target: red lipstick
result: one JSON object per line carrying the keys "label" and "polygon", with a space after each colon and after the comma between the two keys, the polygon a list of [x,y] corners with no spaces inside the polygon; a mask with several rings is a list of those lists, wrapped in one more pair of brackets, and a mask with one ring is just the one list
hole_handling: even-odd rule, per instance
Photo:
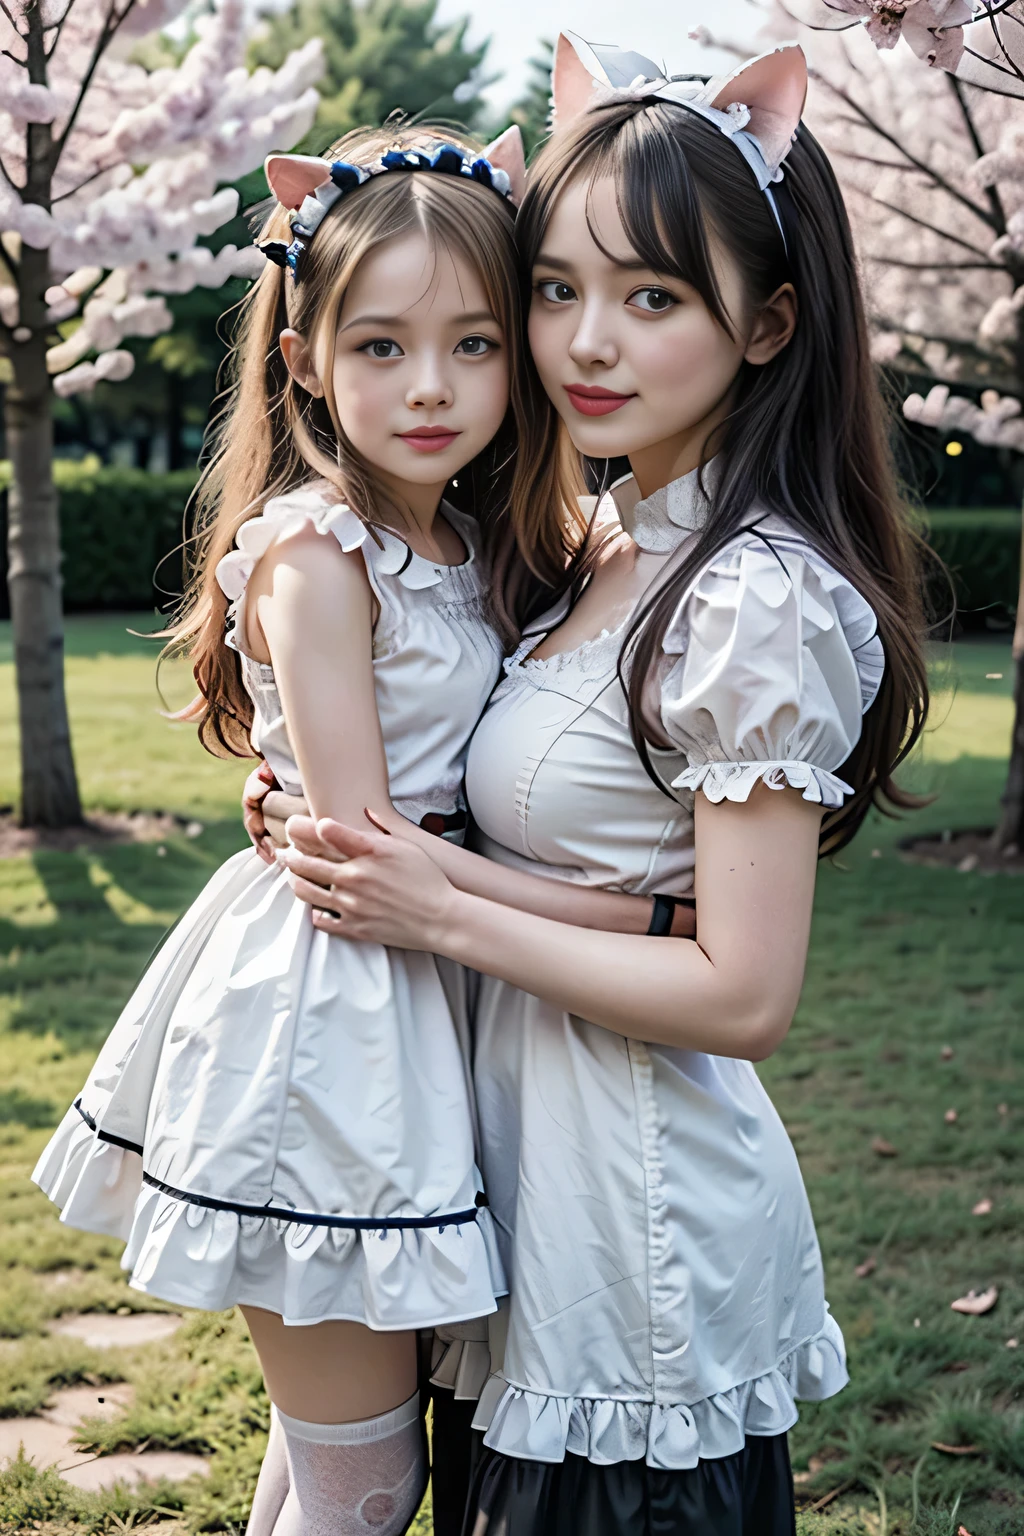
{"label": "red lipstick", "polygon": [[623,394],[596,386],[572,385],[563,387],[574,407],[581,415],[598,416],[608,414],[619,409],[635,396]]}
{"label": "red lipstick", "polygon": [[398,434],[401,438],[417,451],[423,453],[434,453],[442,451],[451,446],[459,435],[461,431],[439,426],[421,426],[408,432]]}

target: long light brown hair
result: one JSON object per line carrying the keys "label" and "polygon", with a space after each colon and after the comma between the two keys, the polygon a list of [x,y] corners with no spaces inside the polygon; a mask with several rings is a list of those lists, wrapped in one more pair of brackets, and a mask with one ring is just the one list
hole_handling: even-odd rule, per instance
{"label": "long light brown hair", "polygon": [[[784,282],[793,283],[799,308],[796,330],[789,344],[766,366],[741,365],[733,408],[715,445],[722,463],[706,525],[633,620],[623,648],[620,675],[627,693],[633,739],[652,778],[648,745],[664,745],[649,685],[662,660],[662,641],[680,600],[709,560],[756,517],[775,512],[802,534],[872,605],[885,652],[885,675],[853,754],[840,771],[856,790],[845,806],[824,818],[821,851],[835,851],[853,836],[873,803],[884,809],[921,803],[894,783],[893,774],[921,734],[928,703],[917,539],[897,484],[889,449],[887,417],[869,354],[867,329],[850,229],[838,184],[822,150],[802,125],[786,161],[784,179],[774,190],[785,230],[785,241],[747,163],[730,140],[698,116],[672,103],[630,99],[592,108],[546,145],[534,166],[516,229],[525,272],[533,268],[557,198],[570,182],[611,176],[629,241],[646,266],[692,285],[726,333],[736,334],[717,281],[709,236],[718,240],[738,265],[748,304],[754,314]],[[562,458],[563,471],[522,457],[511,505],[525,543],[543,493],[573,498],[571,461]],[[557,438],[554,408],[549,406],[548,443]],[[574,532],[568,511],[562,529],[571,543]],[[576,569],[589,552],[576,543]]]}
{"label": "long light brown hair", "polygon": [[[537,405],[522,394],[520,293],[510,204],[493,191],[465,178],[441,174],[394,172],[376,177],[339,200],[326,216],[301,259],[299,281],[270,261],[239,307],[230,357],[226,403],[209,430],[211,457],[196,490],[194,534],[188,549],[189,579],[167,650],[189,656],[200,695],[180,717],[196,721],[201,742],[216,755],[251,756],[252,705],[242,683],[238,656],[224,644],[227,601],[215,578],[216,563],[233,547],[238,528],[261,512],[267,500],[316,479],[326,481],[369,526],[380,525],[382,508],[402,514],[338,423],[332,387],[335,338],[346,290],[362,258],[382,243],[418,229],[434,244],[458,254],[477,272],[505,339],[511,390],[509,412],[495,440],[467,470],[478,503],[473,509],[490,531],[503,523],[519,426],[536,418]],[[349,133],[327,151],[326,158],[368,164],[391,149],[431,148],[449,142],[480,155],[480,146],[446,128],[388,126]],[[298,330],[318,358],[326,357],[323,399],[309,394],[288,373],[277,339],[285,328]],[[262,226],[262,239],[290,239],[287,211],[276,204]]]}

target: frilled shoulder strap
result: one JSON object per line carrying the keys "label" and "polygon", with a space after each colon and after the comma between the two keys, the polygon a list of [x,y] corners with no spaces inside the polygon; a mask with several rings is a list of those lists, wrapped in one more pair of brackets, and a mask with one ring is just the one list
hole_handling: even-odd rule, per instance
{"label": "frilled shoulder strap", "polygon": [[229,600],[226,645],[241,652],[244,648],[244,601],[247,587],[257,563],[275,543],[294,534],[309,522],[320,535],[333,534],[346,554],[361,547],[368,537],[369,529],[345,503],[331,503],[318,488],[304,488],[269,499],[260,515],[244,523],[236,534],[235,547],[218,562],[214,573],[219,585]]}

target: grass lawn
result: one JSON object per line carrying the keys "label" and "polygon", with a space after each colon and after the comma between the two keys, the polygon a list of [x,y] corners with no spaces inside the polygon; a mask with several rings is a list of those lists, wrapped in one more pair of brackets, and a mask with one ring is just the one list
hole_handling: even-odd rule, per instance
{"label": "grass lawn", "polygon": [[[822,869],[807,984],[793,1032],[762,1072],[800,1153],[824,1249],[830,1300],[849,1342],[852,1383],[836,1400],[805,1409],[791,1438],[800,1494],[812,1503],[844,1489],[818,1512],[801,1514],[801,1536],[864,1533],[987,1536],[1024,1531],[1024,1101],[1022,1065],[1024,879],[907,866],[895,849],[907,827],[875,819],[838,864]],[[215,762],[198,749],[193,731],[160,718],[151,644],[126,636],[124,619],[89,617],[69,624],[68,673],[76,755],[88,806],[172,811],[204,823],[201,836],[78,854],[35,853],[0,862],[0,1417],[33,1413],[56,1387],[121,1378],[135,1384],[135,1403],[125,1417],[97,1427],[93,1444],[110,1451],[148,1445],[209,1455],[210,1479],[157,1491],[161,1531],[241,1529],[263,1445],[268,1409],[250,1346],[238,1317],[196,1314],[172,1339],[134,1351],[98,1351],[46,1332],[46,1322],[64,1311],[146,1310],[147,1300],[124,1285],[115,1243],[64,1229],[26,1177],[51,1128],[79,1088],[97,1047],[163,931],[224,857],[243,843],[236,804],[245,765]],[[938,798],[913,818],[913,830],[977,826],[992,821],[1011,727],[1009,646],[978,642],[937,661],[933,729],[906,779]],[[0,1476],[0,1528],[72,1533],[123,1530],[147,1515],[127,1493],[89,1498],[23,1465]],[[14,707],[8,632],[0,626],[0,803],[15,797]],[[982,1318],[953,1313],[953,1298],[997,1285],[998,1305]],[[172,704],[188,698],[187,679],[178,667],[163,682]],[[881,1157],[871,1146],[880,1136],[896,1151]],[[990,1215],[971,1215],[980,1200],[992,1200]],[[972,1448],[955,1456],[933,1446]]]}

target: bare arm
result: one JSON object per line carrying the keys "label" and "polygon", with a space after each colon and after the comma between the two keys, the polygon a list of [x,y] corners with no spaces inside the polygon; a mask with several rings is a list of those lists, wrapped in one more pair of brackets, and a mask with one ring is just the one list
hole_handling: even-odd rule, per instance
{"label": "bare arm", "polygon": [[700,943],[592,931],[501,906],[477,895],[455,890],[420,851],[398,839],[321,825],[349,853],[351,862],[338,867],[332,893],[303,883],[301,853],[284,853],[298,894],[317,900],[340,916],[315,915],[314,921],[328,931],[443,953],[625,1036],[727,1056],[759,1060],[776,1049],[788,1030],[799,997],[808,947],[821,811],[794,792],[760,787],[742,805],[726,801],[716,805],[696,796],[697,900],[700,913]]}
{"label": "bare arm", "polygon": [[387,769],[376,706],[372,665],[373,599],[361,557],[344,554],[333,537],[322,535],[309,526],[272,547],[259,563],[250,581],[247,599],[247,628],[254,655],[271,661],[300,775],[311,806],[320,815],[359,820],[369,797],[388,803]]}

